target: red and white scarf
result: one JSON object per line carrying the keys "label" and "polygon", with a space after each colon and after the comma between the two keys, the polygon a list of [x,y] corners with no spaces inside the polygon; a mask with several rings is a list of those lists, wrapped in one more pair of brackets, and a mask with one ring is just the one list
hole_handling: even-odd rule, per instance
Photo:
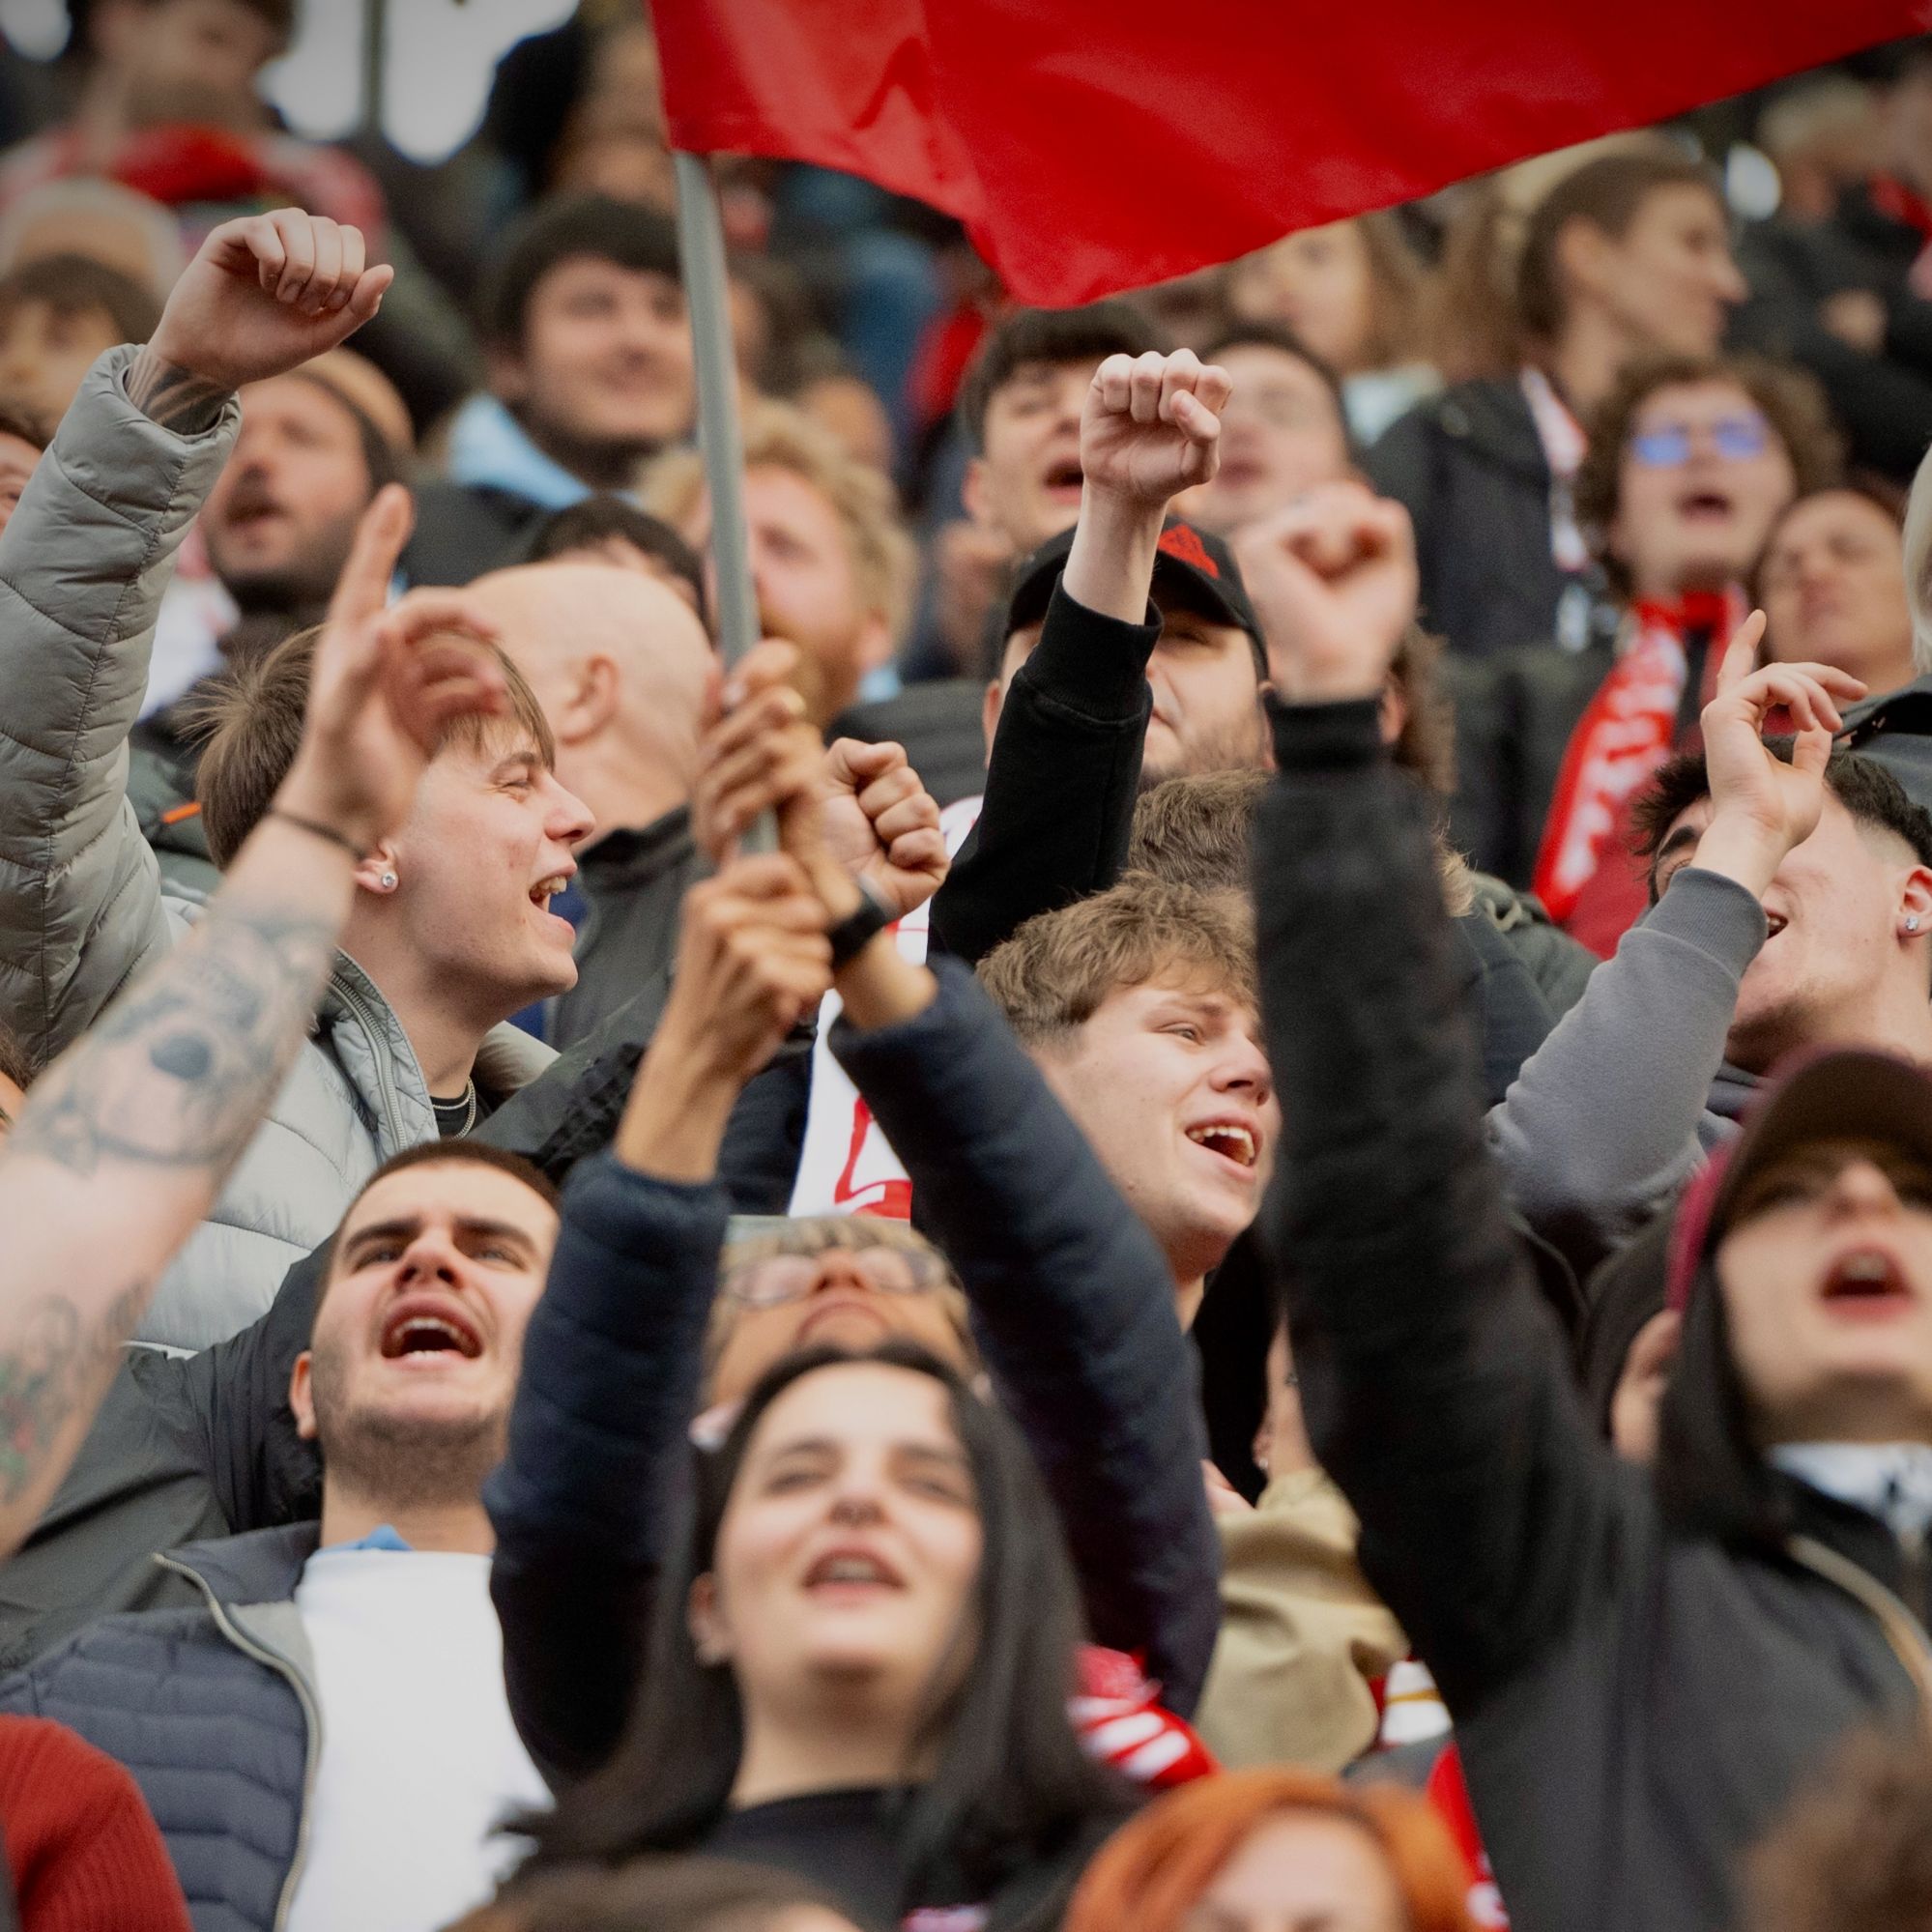
{"label": "red and white scarf", "polygon": [[[1719,645],[1744,613],[1736,592],[1691,593],[1680,601],[1640,601],[1631,612],[1627,643],[1572,732],[1561,766],[1535,868],[1533,889],[1557,923],[1568,921],[1619,828],[1629,800],[1672,753],[1687,670],[1687,636],[1701,627]],[[1706,656],[1706,682],[1713,680],[1720,651],[1715,648]]]}

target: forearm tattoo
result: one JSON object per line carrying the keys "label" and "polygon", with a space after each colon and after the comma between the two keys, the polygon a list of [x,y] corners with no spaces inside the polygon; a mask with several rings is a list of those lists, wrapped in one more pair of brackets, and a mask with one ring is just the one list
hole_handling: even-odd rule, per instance
{"label": "forearm tattoo", "polygon": [[[37,1156],[112,1191],[116,1161],[179,1171],[180,1185],[211,1193],[254,1135],[300,1047],[333,953],[334,926],[235,897],[231,886],[167,960],[135,985],[33,1089],[5,1150],[6,1161]],[[0,1301],[0,1508],[19,1501],[43,1470],[65,1425],[91,1410],[146,1305],[152,1275],[124,1289],[97,1314],[92,1294],[28,1295],[16,1310]],[[14,1286],[0,1268],[0,1297]]]}
{"label": "forearm tattoo", "polygon": [[188,938],[107,1012],[94,1029],[33,1090],[7,1151],[36,1154],[81,1175],[93,1175],[104,1160],[116,1159],[171,1168],[226,1169],[253,1135],[301,1041],[333,951],[333,927],[278,909],[224,905],[218,898]]}
{"label": "forearm tattoo", "polygon": [[123,379],[129,399],[155,422],[182,434],[196,434],[213,428],[219,419],[230,391],[205,378],[164,360],[144,344]]}
{"label": "forearm tattoo", "polygon": [[89,1331],[72,1302],[61,1296],[45,1296],[26,1312],[10,1342],[0,1346],[0,1507],[11,1507],[25,1494],[43,1468],[63,1427],[77,1414],[90,1414],[146,1304],[149,1283],[143,1282],[124,1290]]}

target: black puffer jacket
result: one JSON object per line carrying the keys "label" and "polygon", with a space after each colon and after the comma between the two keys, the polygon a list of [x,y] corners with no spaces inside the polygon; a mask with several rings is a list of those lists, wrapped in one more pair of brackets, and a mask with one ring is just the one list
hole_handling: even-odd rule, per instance
{"label": "black puffer jacket", "polygon": [[1304,1408],[1314,1448],[1362,1518],[1362,1569],[1400,1620],[1452,1709],[1483,1833],[1517,1932],[1713,1932],[1735,1923],[1735,1861],[1848,1728],[1875,1718],[1912,1719],[1932,1677],[1923,1583],[1886,1526],[1764,1469],[1745,1440],[1715,1292],[1693,1298],[1677,1381],[1709,1427],[1665,1444],[1678,1483],[1668,1509],[1646,1474],[1616,1462],[1578,1401],[1561,1340],[1537,1301],[1486,1157],[1472,1041],[1454,993],[1452,956],[1420,803],[1386,764],[1372,702],[1282,711],[1275,727],[1281,774],[1262,809],[1256,858],[1264,1011],[1287,1131],[1267,1227],[1284,1274]]}

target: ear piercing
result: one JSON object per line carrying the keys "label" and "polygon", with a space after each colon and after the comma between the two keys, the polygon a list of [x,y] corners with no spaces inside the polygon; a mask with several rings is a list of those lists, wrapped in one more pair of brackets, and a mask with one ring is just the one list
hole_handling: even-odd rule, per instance
{"label": "ear piercing", "polygon": [[391,870],[385,870],[380,877],[380,883],[383,890],[388,891],[393,890],[398,882],[397,875]]}
{"label": "ear piercing", "polygon": [[1919,930],[1920,920],[1917,915],[1909,915],[1905,923],[1907,932],[1915,934]]}

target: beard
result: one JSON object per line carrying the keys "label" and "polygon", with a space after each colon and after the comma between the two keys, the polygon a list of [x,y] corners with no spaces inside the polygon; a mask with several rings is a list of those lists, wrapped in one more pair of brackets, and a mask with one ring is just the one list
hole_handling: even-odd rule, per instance
{"label": "beard", "polygon": [[348,1366],[338,1349],[323,1346],[312,1351],[311,1389],[317,1436],[328,1475],[360,1498],[395,1512],[474,1504],[479,1499],[483,1481],[505,1454],[507,1416],[503,1410],[483,1410],[468,1416],[412,1416],[356,1403],[351,1393]]}
{"label": "beard", "polygon": [[1252,719],[1191,735],[1159,761],[1144,753],[1138,789],[1143,793],[1170,778],[1199,776],[1227,771],[1265,771],[1271,768],[1265,722],[1258,706]]}

